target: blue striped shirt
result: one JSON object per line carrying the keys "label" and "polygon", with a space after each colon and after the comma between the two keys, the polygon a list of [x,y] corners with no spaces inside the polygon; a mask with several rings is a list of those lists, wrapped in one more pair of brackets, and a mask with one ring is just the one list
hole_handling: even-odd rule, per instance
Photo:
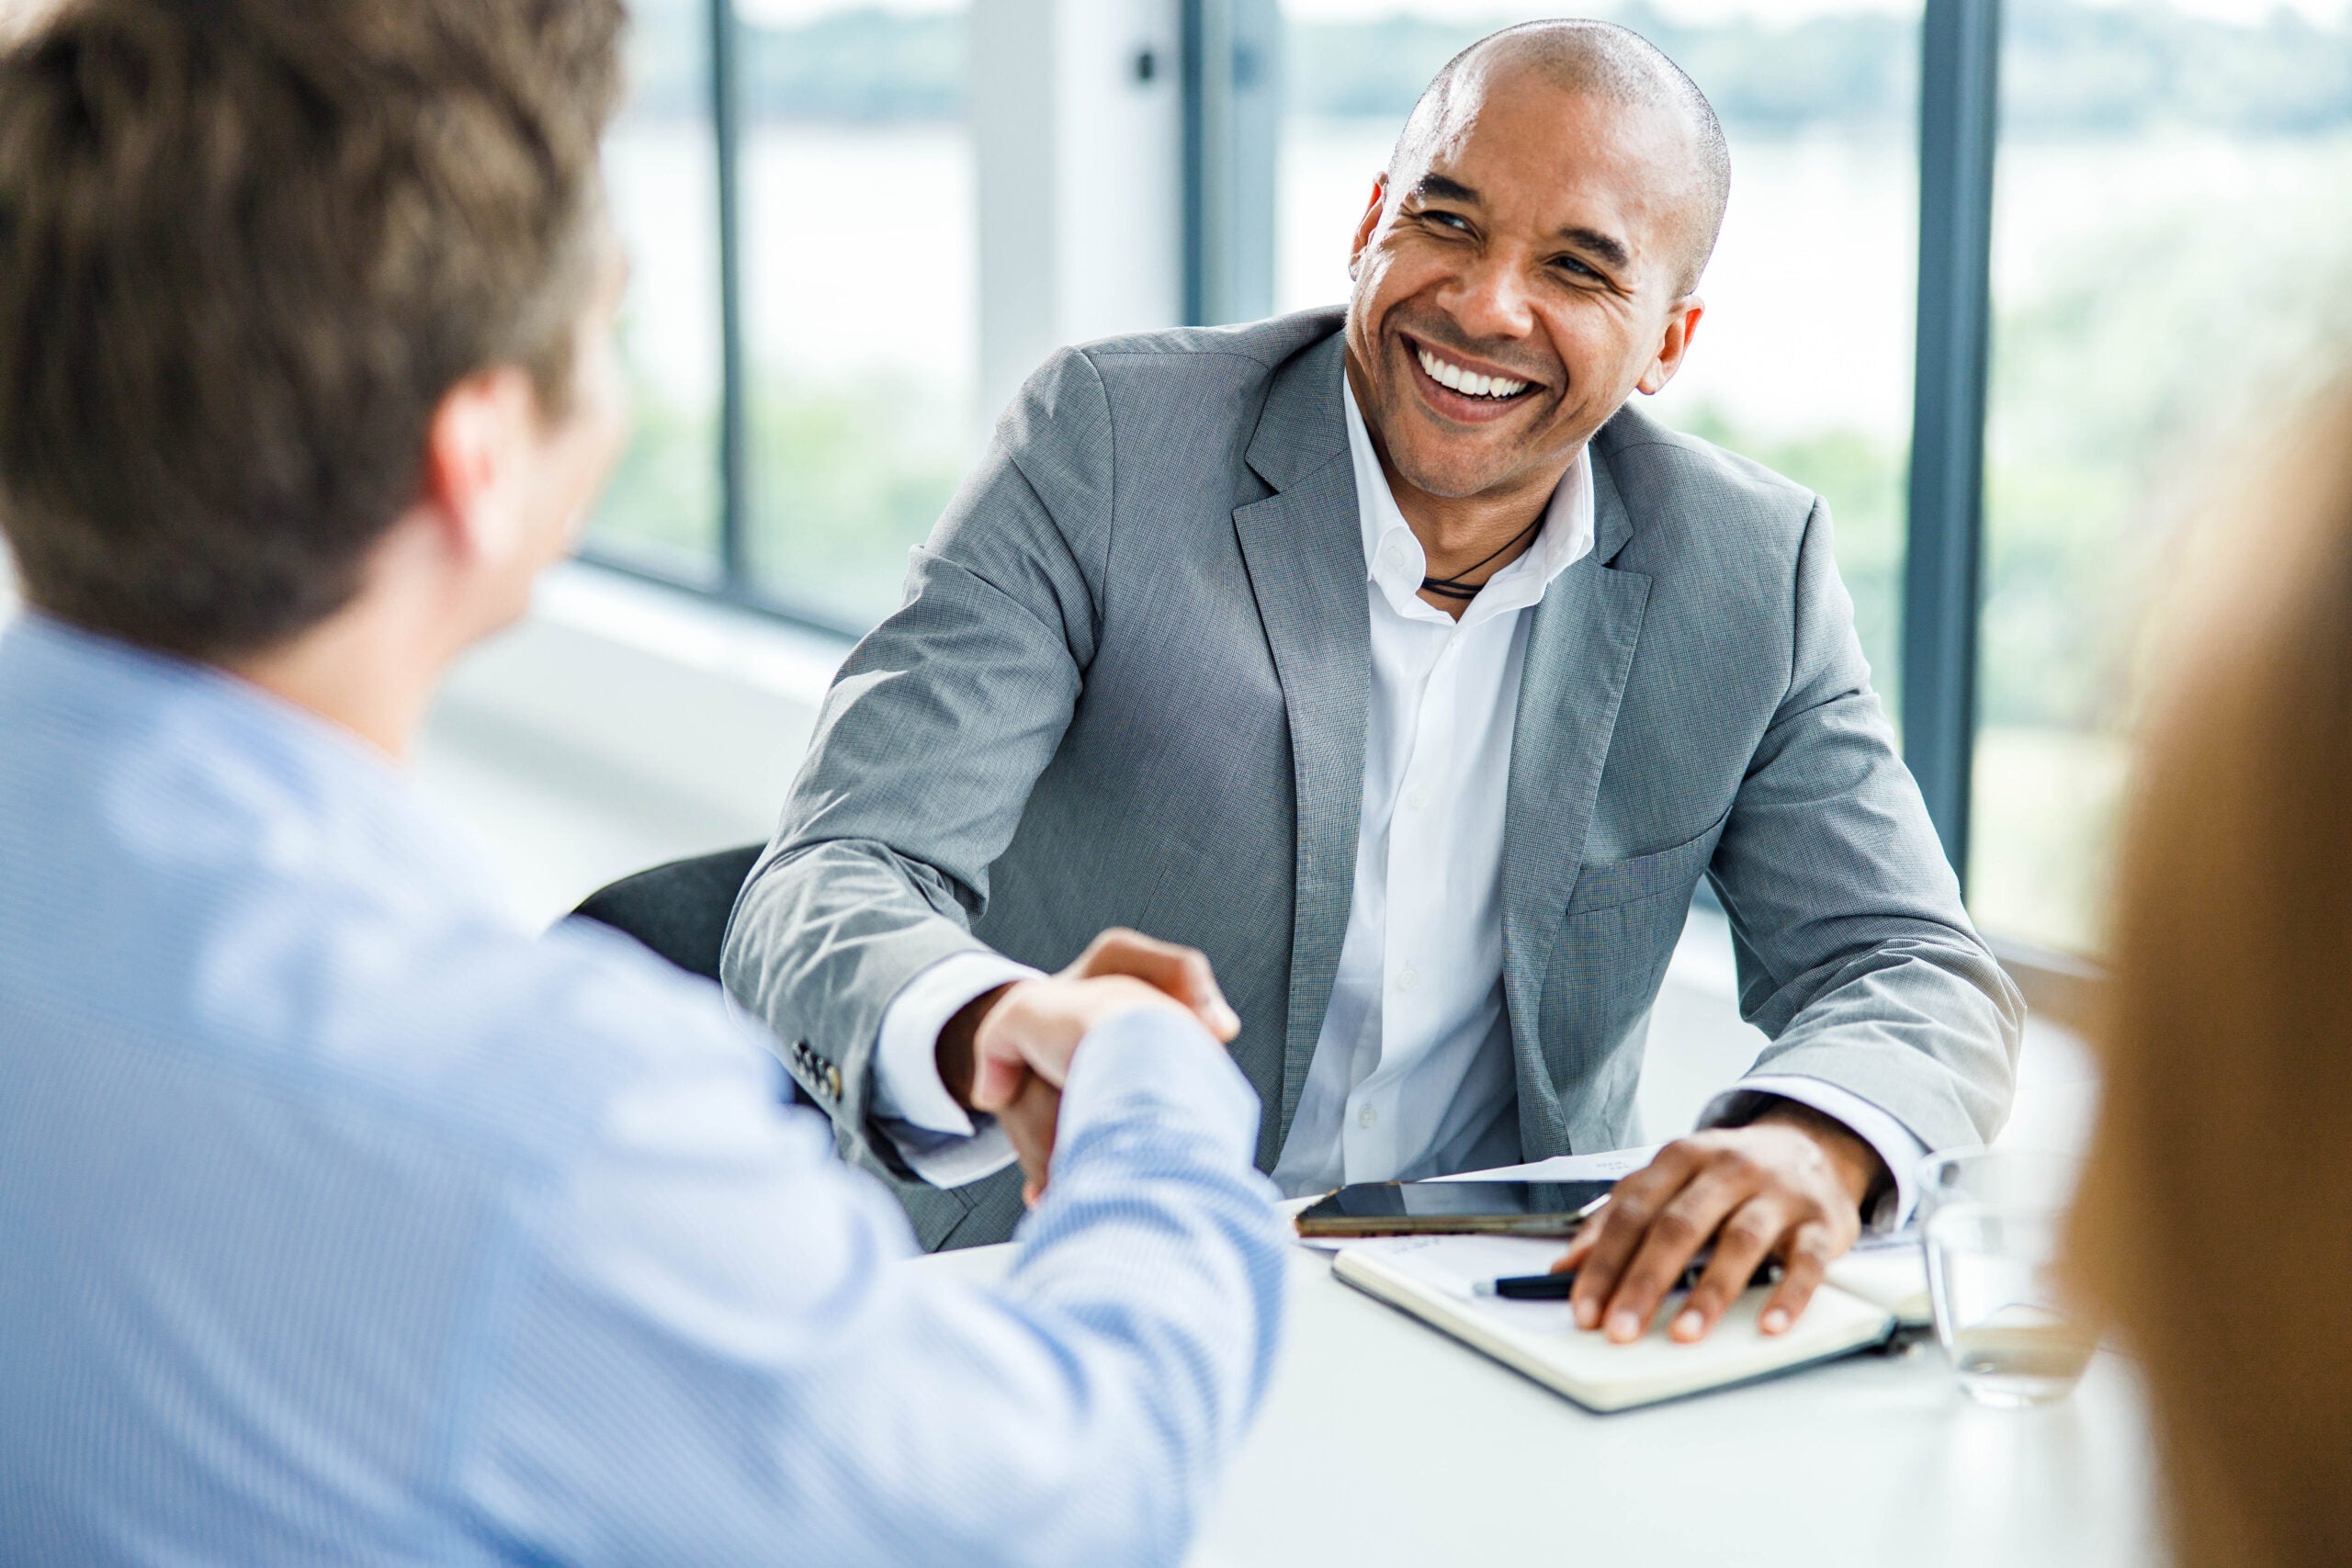
{"label": "blue striped shirt", "polygon": [[1176,1560],[1264,1387],[1278,1332],[1284,1247],[1267,1183],[1251,1169],[1255,1096],[1208,1038],[1170,1012],[1130,1013],[1083,1043],[1068,1087],[1054,1179],[1001,1287],[899,1267],[911,1235],[885,1189],[834,1159],[822,1119],[776,1104],[781,1069],[718,998],[616,936],[573,922],[537,941],[511,925],[476,863],[410,798],[396,770],[340,731],[220,672],[144,653],[28,614],[0,633],[0,1562],[34,1563],[549,1562],[1095,1563]]}

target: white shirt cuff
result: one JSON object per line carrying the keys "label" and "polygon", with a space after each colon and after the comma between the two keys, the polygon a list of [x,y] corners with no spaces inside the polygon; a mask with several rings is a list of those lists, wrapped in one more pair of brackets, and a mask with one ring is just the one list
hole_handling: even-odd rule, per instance
{"label": "white shirt cuff", "polygon": [[1699,1119],[1701,1127],[1746,1122],[1760,1111],[1755,1097],[1770,1096],[1800,1103],[1841,1123],[1871,1147],[1887,1168],[1894,1183],[1863,1221],[1870,1229],[1883,1233],[1898,1229],[1908,1220],[1917,1201],[1917,1167],[1929,1151],[1921,1139],[1890,1113],[1851,1091],[1817,1078],[1768,1075],[1744,1079],[1715,1098]]}
{"label": "white shirt cuff", "polygon": [[933,1133],[905,1122],[880,1122],[879,1127],[912,1174],[933,1188],[947,1189],[967,1185],[1011,1166],[1017,1158],[1009,1136],[993,1117],[982,1117],[970,1135]]}
{"label": "white shirt cuff", "polygon": [[887,1007],[880,1028],[874,1067],[872,1112],[910,1168],[924,1180],[939,1188],[962,1185],[999,1170],[1014,1159],[1009,1139],[991,1119],[974,1120],[954,1099],[938,1075],[936,1055],[938,1036],[954,1016],[974,999],[1001,986],[1040,976],[1040,972],[991,953],[973,951],[951,955],[921,971]]}

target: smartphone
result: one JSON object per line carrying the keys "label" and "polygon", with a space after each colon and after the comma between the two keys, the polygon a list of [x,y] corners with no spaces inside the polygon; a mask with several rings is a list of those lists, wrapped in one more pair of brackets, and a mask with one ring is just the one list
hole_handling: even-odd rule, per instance
{"label": "smartphone", "polygon": [[1360,1183],[1340,1188],[1297,1215],[1297,1234],[1311,1237],[1351,1237],[1422,1234],[1484,1233],[1564,1238],[1577,1234],[1584,1210],[1611,1190],[1612,1180],[1566,1182],[1443,1181]]}

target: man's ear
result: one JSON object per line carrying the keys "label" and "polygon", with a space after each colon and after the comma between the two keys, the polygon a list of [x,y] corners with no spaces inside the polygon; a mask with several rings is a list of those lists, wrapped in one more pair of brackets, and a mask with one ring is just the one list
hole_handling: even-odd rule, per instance
{"label": "man's ear", "polygon": [[1657,354],[1637,383],[1637,389],[1645,395],[1656,395],[1670,382],[1690,349],[1704,312],[1703,301],[1693,295],[1679,302],[1668,321]]}
{"label": "man's ear", "polygon": [[465,558],[499,552],[515,525],[508,500],[537,418],[536,394],[527,375],[517,367],[502,367],[481,371],[452,387],[435,408],[427,427],[421,502],[443,532],[448,547]]}
{"label": "man's ear", "polygon": [[1378,227],[1385,205],[1387,186],[1387,175],[1384,173],[1375,176],[1366,209],[1361,218],[1351,245],[1349,264],[1349,272],[1351,278],[1356,276],[1362,255]]}

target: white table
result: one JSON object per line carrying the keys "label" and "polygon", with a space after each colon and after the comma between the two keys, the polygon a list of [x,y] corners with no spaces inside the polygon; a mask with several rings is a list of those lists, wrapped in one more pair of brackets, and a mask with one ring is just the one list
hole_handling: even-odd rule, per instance
{"label": "white table", "polygon": [[[1861,1358],[1732,1392],[1598,1417],[1331,1278],[1328,1258],[1300,1248],[1294,1257],[1290,1332],[1270,1399],[1201,1537],[1196,1568],[1292,1564],[1644,1565],[1868,1565],[1871,1568],[2086,1568],[2158,1563],[2143,1423],[2128,1361],[2103,1353],[2070,1400],[2036,1411],[1996,1411],[1968,1401],[1933,1345],[1903,1359]],[[1006,1267],[1008,1247],[942,1255],[915,1264],[988,1277]]]}
{"label": "white table", "polygon": [[[1603,1417],[1592,1415],[1329,1276],[1328,1256],[1295,1252],[1289,1331],[1271,1396],[1203,1532],[1193,1568],[1570,1565],[1574,1568],[2150,1568],[2160,1563],[2144,1421],[2129,1362],[2103,1353],[2069,1400],[2037,1411],[1997,1411],[1970,1402],[1933,1345],[1900,1359],[1864,1357],[1727,1393]],[[1643,1114],[1652,1128],[1679,1129],[1751,1062],[1763,1039],[1736,1018],[1727,937],[1720,917],[1696,915],[1656,1012],[1642,1088]],[[2078,1041],[2030,1020],[2006,1144],[2052,1150],[2079,1147],[2097,1098],[2093,1065]],[[940,1255],[910,1264],[993,1277],[1009,1263],[1009,1247]]]}

